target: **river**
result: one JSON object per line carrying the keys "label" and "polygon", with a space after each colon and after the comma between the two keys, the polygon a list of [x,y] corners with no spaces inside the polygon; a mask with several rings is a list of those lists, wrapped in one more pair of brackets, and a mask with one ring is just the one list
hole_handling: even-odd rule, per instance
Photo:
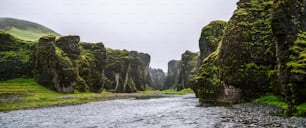
{"label": "river", "polygon": [[271,116],[268,114],[282,111],[277,108],[269,106],[248,103],[235,105],[230,107],[198,107],[198,99],[194,98],[194,95],[187,95],[183,96],[172,96],[163,98],[149,99],[143,100],[131,99],[115,100],[99,102],[95,102],[73,106],[53,107],[41,108],[37,109],[21,110],[12,111],[4,113],[0,113],[0,127],[3,128],[197,128],[230,127],[306,127],[306,119],[294,117],[286,118]]}

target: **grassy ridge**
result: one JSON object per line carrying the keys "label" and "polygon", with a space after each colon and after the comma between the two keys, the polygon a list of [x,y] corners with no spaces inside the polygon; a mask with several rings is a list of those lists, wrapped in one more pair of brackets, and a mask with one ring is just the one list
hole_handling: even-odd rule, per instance
{"label": "grassy ridge", "polygon": [[4,18],[0,17],[0,31],[3,31],[8,33],[20,39],[27,41],[37,41],[40,37],[48,35],[60,36],[59,34],[52,30],[42,25],[32,22],[24,20],[17,19],[11,18]]}
{"label": "grassy ridge", "polygon": [[68,105],[85,103],[95,101],[101,101],[114,99],[129,98],[146,99],[154,97],[159,97],[165,94],[178,94],[182,95],[183,94],[192,93],[192,90],[188,89],[177,92],[173,90],[157,91],[146,91],[135,93],[130,93],[126,94],[122,93],[112,93],[105,91],[105,90],[98,94],[96,93],[89,93],[91,92],[83,93],[76,92],[73,94],[66,94],[58,93],[54,91],[48,89],[38,84],[32,79],[17,78],[19,79],[16,79],[5,81],[0,82],[0,111],[5,111],[21,109],[35,108],[39,107],[54,106]]}
{"label": "grassy ridge", "polygon": [[57,36],[59,35],[56,35],[53,33],[37,32],[26,30],[19,29],[14,27],[12,27],[6,31],[5,32],[9,33],[14,36],[20,39],[22,39],[28,41],[36,41],[41,37],[49,35],[53,35]]}

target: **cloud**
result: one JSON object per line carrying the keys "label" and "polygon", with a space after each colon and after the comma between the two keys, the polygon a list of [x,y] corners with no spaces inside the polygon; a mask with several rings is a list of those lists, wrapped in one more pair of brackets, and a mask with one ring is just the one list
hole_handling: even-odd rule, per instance
{"label": "cloud", "polygon": [[186,50],[199,51],[198,45],[198,41],[202,27],[209,23],[210,21],[218,19],[224,20],[228,20],[236,7],[237,0],[148,0],[64,0],[28,0],[24,1],[16,0],[1,0],[0,17],[13,17],[32,21],[46,26],[64,35],[69,35],[73,34],[80,35],[82,40],[92,42],[104,42],[105,46],[109,48],[135,50],[151,54],[151,67],[160,68],[167,71],[167,64],[170,59],[180,59],[181,54]]}

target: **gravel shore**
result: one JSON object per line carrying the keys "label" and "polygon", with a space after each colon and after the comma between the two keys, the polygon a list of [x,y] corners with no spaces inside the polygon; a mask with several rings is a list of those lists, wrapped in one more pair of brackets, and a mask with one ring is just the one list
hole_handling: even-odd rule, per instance
{"label": "gravel shore", "polygon": [[274,127],[289,128],[305,128],[306,126],[306,118],[298,117],[290,117],[288,118],[284,117],[272,116],[273,114],[282,113],[283,111],[282,109],[274,106],[261,104],[251,103],[246,103],[242,104],[238,104],[228,108],[228,111],[220,113],[221,119],[221,121],[214,126],[216,127],[220,127],[224,128],[229,127],[235,127],[239,128],[244,127],[253,127],[260,128],[264,127],[265,128],[269,127],[274,128]]}

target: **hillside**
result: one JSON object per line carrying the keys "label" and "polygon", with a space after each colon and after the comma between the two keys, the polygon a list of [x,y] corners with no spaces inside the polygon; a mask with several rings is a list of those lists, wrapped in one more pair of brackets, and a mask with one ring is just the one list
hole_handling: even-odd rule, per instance
{"label": "hillside", "polygon": [[4,31],[18,38],[29,41],[37,41],[40,37],[48,35],[52,35],[59,36],[59,34],[48,28],[42,25],[36,23],[18,19],[10,18],[0,18],[0,31]]}

